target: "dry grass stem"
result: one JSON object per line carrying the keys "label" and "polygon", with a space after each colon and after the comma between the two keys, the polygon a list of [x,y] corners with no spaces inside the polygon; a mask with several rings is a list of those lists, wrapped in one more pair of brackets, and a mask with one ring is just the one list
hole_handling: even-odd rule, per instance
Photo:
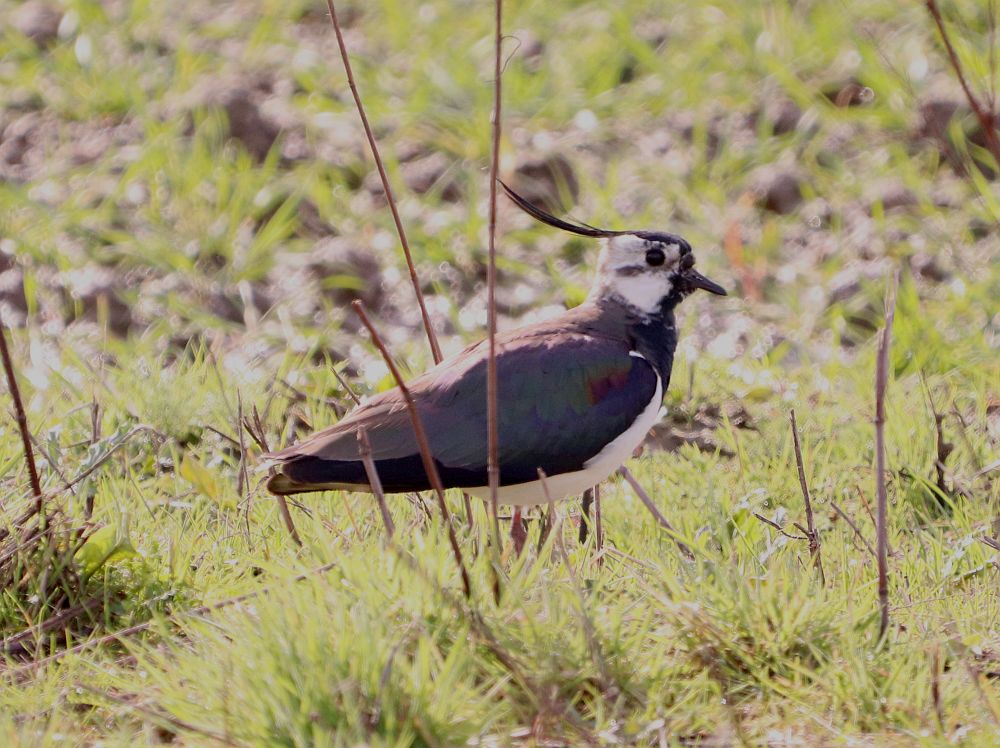
{"label": "dry grass stem", "polygon": [[341,28],[337,16],[333,0],[326,0],[349,86],[371,150],[404,254],[411,282],[420,311],[424,328],[429,342],[434,362],[439,363],[443,357],[429,317],[410,248],[388,177],[380,154],[375,136],[368,120],[362,100],[359,93]]}
{"label": "dry grass stem", "polygon": [[395,526],[389,511],[379,475],[372,456],[371,446],[367,431],[364,427],[360,427],[357,434],[359,445],[359,453],[367,475],[370,486],[375,497],[389,538],[394,536]]}
{"label": "dry grass stem", "polygon": [[36,501],[35,506],[35,512],[42,514],[44,506],[44,501],[31,442],[31,435],[16,376],[14,365],[10,353],[6,337],[7,333],[5,323],[0,318],[0,351],[6,376],[9,392],[13,401],[16,419],[20,433],[32,491]]}
{"label": "dry grass stem", "polygon": [[831,501],[831,504],[836,513],[845,520],[860,541],[873,557],[877,556],[876,551],[860,530],[856,524],[839,506],[836,502]]}
{"label": "dry grass stem", "polygon": [[773,528],[786,537],[795,540],[809,540],[807,532],[800,536],[790,534],[778,523],[756,512],[752,512],[754,517],[763,523]]}
{"label": "dry grass stem", "polygon": [[660,511],[647,492],[624,464],[617,472],[629,483],[635,493],[661,526],[666,529],[683,555],[690,559],[694,559],[694,554],[690,547],[679,538],[676,530]]}
{"label": "dry grass stem", "polygon": [[497,316],[496,311],[496,240],[497,218],[497,185],[501,131],[502,101],[502,0],[495,0],[494,67],[494,105],[492,123],[492,139],[490,171],[487,288],[488,326],[487,394],[488,449],[487,472],[495,547],[499,548],[498,495],[499,478],[498,375],[497,369],[496,350]]}
{"label": "dry grass stem", "polygon": [[103,606],[104,600],[100,598],[92,598],[83,602],[65,609],[41,622],[15,634],[0,642],[0,653],[13,654],[26,651],[28,646],[25,642],[32,640],[36,643],[40,642],[42,635],[57,630],[64,625],[71,622],[80,615],[96,612]]}
{"label": "dry grass stem", "polygon": [[387,348],[368,317],[360,300],[355,300],[352,305],[359,318],[370,334],[373,342],[378,349],[398,386],[406,404],[411,420],[425,471],[436,495],[444,524],[447,530],[455,561],[460,571],[464,590],[467,597],[471,597],[471,584],[448,508],[441,479],[431,451],[428,438],[414,400]]}
{"label": "dry grass stem", "polygon": [[996,115],[992,108],[993,102],[985,104],[979,100],[968,84],[964,70],[953,44],[936,0],[926,0],[925,4],[937,28],[945,48],[951,66],[957,78],[969,105],[979,123],[986,143],[997,164],[1000,165],[1000,141],[996,128]]}
{"label": "dry grass stem", "polygon": [[943,666],[940,645],[938,644],[932,649],[930,666],[931,668],[931,696],[937,722],[942,735],[946,730],[946,723],[941,691],[941,675]]}
{"label": "dry grass stem", "polygon": [[876,401],[875,430],[877,513],[876,511],[877,541],[878,590],[880,612],[880,639],[886,635],[889,624],[887,494],[885,470],[885,446],[884,427],[886,418],[885,413],[885,399],[888,380],[889,358],[891,334],[895,311],[897,277],[889,291],[886,303],[884,327],[879,336],[876,367],[875,396]]}
{"label": "dry grass stem", "polygon": [[822,563],[821,550],[821,542],[815,528],[814,516],[810,494],[805,474],[804,465],[798,433],[795,412],[793,408],[790,412],[790,419],[798,477],[804,501],[807,524],[806,534],[808,538],[810,553],[820,578],[821,584],[825,586],[825,576]]}
{"label": "dry grass stem", "polygon": [[331,367],[332,372],[339,383],[354,403],[356,405],[361,405],[361,398],[356,394],[350,385],[340,372],[335,367]]}

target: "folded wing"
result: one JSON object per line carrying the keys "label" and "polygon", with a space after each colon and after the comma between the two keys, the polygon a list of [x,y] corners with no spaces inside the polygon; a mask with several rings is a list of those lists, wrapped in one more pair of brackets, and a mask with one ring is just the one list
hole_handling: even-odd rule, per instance
{"label": "folded wing", "polygon": [[[531,336],[503,341],[497,353],[501,486],[536,480],[539,467],[551,476],[578,470],[614,438],[629,428],[655,396],[658,376],[647,361],[630,353],[624,342],[583,333]],[[398,388],[373,397],[335,425],[271,457],[281,462],[281,473],[269,485],[274,491],[290,493],[336,487],[366,487],[367,477],[359,459],[357,433],[361,426],[367,431],[381,481],[387,492],[426,490],[429,486],[406,405]],[[480,344],[413,380],[409,385],[429,439],[431,449],[446,487],[470,487],[486,485],[487,438],[485,345]]]}

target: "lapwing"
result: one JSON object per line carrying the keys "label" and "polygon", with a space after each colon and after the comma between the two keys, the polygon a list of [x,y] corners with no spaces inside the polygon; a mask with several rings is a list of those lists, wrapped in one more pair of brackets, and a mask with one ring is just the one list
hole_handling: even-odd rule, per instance
{"label": "lapwing", "polygon": [[[511,200],[532,217],[554,228],[603,241],[593,286],[585,302],[550,320],[497,334],[499,437],[499,503],[519,508],[575,496],[603,481],[630,457],[659,417],[678,339],[674,308],[698,288],[722,296],[727,291],[697,271],[690,244],[678,235],[656,231],[613,231],[556,218],[502,184]],[[370,492],[366,470],[359,456],[358,430],[366,429],[375,466],[386,494],[430,490],[407,407],[398,387],[364,401],[334,425],[268,457],[276,470],[266,486],[278,495],[331,490]],[[489,500],[487,469],[487,343],[481,340],[408,382],[444,486]]]}

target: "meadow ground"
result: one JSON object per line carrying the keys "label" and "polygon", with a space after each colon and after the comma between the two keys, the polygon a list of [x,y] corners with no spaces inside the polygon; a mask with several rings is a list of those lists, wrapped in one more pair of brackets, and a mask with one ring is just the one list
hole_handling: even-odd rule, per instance
{"label": "meadow ground", "polygon": [[[348,308],[360,296],[408,373],[431,361],[392,227],[320,2],[7,1],[0,6],[0,297],[56,532],[32,554],[17,547],[32,531],[18,520],[32,501],[16,423],[0,424],[4,524],[0,632],[5,637],[0,732],[4,745],[506,745],[511,744],[1000,745],[1000,636],[996,538],[1000,533],[1000,253],[997,175],[924,5],[893,2],[513,2],[509,8],[501,173],[528,193],[598,226],[671,229],[689,238],[706,274],[732,289],[729,298],[692,297],[681,309],[682,342],[666,402],[669,414],[631,468],[695,555],[687,560],[624,483],[603,488],[604,550],[576,542],[579,502],[560,504],[554,534],[539,549],[537,520],[522,558],[503,548],[497,603],[484,508],[475,506],[475,530],[457,527],[473,581],[467,604],[433,503],[395,497],[396,544],[389,548],[371,498],[328,492],[290,508],[302,546],[294,544],[256,469],[260,450],[239,420],[258,412],[257,436],[276,446],[337,418],[350,401],[333,367],[363,393],[390,387],[390,378]],[[360,86],[384,150],[434,319],[447,354],[483,335],[492,12],[485,3],[383,0],[341,8]],[[504,327],[580,302],[597,247],[532,224],[507,204],[501,209],[499,313]],[[900,276],[886,424],[891,626],[880,643],[874,553],[874,360],[886,289]],[[991,3],[944,5],[959,56],[976,92],[991,89]],[[795,408],[816,512],[825,584],[810,562],[788,418]],[[150,620],[149,630],[43,663],[47,654]],[[199,616],[184,613],[250,592],[255,596]]]}

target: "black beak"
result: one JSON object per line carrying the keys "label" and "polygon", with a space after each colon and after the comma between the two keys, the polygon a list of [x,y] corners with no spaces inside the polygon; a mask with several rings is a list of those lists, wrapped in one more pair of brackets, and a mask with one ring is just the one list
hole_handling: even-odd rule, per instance
{"label": "black beak", "polygon": [[692,268],[684,272],[683,277],[687,284],[693,289],[701,289],[716,295],[726,296],[727,292],[723,287],[709,279]]}

